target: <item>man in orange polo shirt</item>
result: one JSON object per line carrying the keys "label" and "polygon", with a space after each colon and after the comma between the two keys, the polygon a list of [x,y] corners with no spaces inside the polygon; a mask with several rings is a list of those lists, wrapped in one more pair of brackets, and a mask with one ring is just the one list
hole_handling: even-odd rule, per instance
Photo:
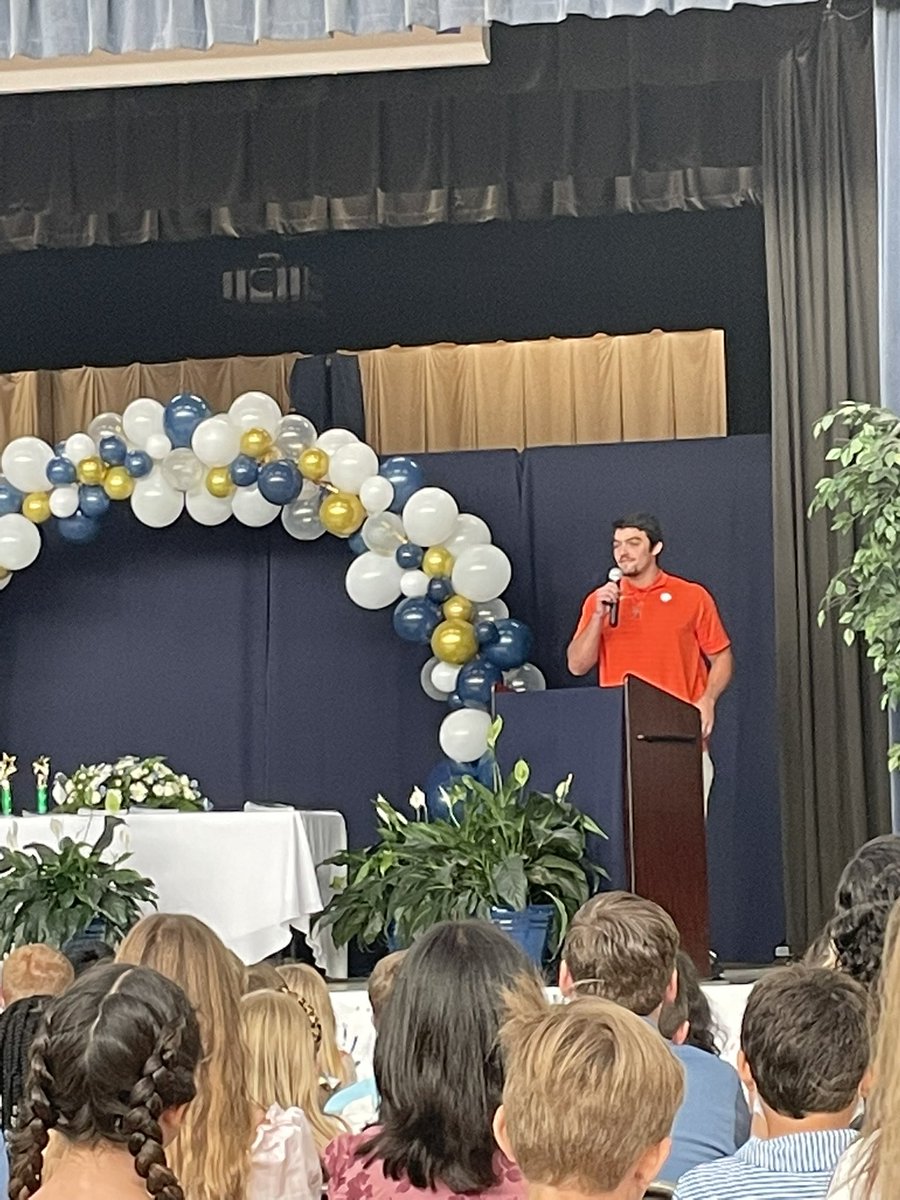
{"label": "man in orange polo shirt", "polygon": [[[635,514],[618,519],[613,526],[613,557],[622,574],[620,583],[609,582],[592,592],[584,602],[579,623],[566,653],[569,671],[583,676],[597,664],[600,686],[621,686],[626,674],[633,674],[698,707],[704,746],[704,783],[707,796],[712,782],[712,765],[705,748],[715,723],[715,705],[732,678],[733,662],[730,641],[711,595],[701,585],[664,572],[657,561],[664,544],[658,519],[647,514]],[[617,625],[612,625],[610,619],[614,604],[619,605]]]}

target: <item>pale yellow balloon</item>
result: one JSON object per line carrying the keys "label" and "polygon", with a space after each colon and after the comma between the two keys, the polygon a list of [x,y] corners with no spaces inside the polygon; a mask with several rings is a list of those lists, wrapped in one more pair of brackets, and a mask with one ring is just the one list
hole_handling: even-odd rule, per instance
{"label": "pale yellow balloon", "polygon": [[131,496],[134,490],[134,481],[124,466],[113,466],[107,472],[103,484],[104,489],[109,498],[116,501],[126,500]]}
{"label": "pale yellow balloon", "polygon": [[232,480],[229,467],[225,466],[212,467],[208,472],[206,478],[206,487],[210,494],[218,498],[227,498],[236,489]]}
{"label": "pale yellow balloon", "polygon": [[435,546],[426,550],[423,557],[421,568],[425,574],[431,577],[437,577],[450,576],[454,560],[452,554],[444,546]]}
{"label": "pale yellow balloon", "polygon": [[458,619],[450,619],[444,621],[437,626],[431,638],[431,647],[434,654],[443,661],[456,665],[462,665],[477,654],[478,643],[473,626],[468,622]]}
{"label": "pale yellow balloon", "polygon": [[51,514],[49,503],[49,495],[45,492],[33,492],[24,496],[22,504],[22,515],[35,524],[39,524],[47,520]]}
{"label": "pale yellow balloon", "polygon": [[106,466],[99,457],[93,456],[84,459],[79,463],[76,469],[77,478],[80,483],[88,485],[98,485],[103,483],[106,472]]}
{"label": "pale yellow balloon", "polygon": [[366,517],[366,512],[358,497],[349,493],[336,492],[327,496],[322,502],[319,511],[319,518],[323,526],[329,531],[341,537],[348,537],[361,526]]}
{"label": "pale yellow balloon", "polygon": [[455,619],[470,622],[474,609],[473,603],[466,597],[459,595],[452,595],[442,604],[442,611],[445,618],[449,620]]}
{"label": "pale yellow balloon", "polygon": [[240,440],[240,448],[242,453],[252,458],[257,459],[264,455],[272,445],[272,438],[266,429],[258,428],[251,428],[243,433]]}
{"label": "pale yellow balloon", "polygon": [[327,474],[329,467],[329,455],[323,450],[315,447],[311,447],[300,454],[298,464],[301,474],[306,478],[316,482],[322,479]]}

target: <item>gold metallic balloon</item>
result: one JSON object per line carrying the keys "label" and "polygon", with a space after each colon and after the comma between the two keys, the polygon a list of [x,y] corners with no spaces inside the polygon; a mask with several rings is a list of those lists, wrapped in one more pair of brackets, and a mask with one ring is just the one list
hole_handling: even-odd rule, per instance
{"label": "gold metallic balloon", "polygon": [[304,477],[316,482],[320,480],[327,474],[329,467],[329,457],[327,453],[319,448],[311,447],[300,454],[298,461],[299,469]]}
{"label": "gold metallic balloon", "polygon": [[88,485],[97,485],[102,484],[106,473],[106,466],[98,456],[92,456],[81,460],[76,469],[77,478],[80,483]]}
{"label": "gold metallic balloon", "polygon": [[435,546],[426,550],[423,558],[421,568],[425,574],[431,577],[450,576],[454,560],[452,555],[444,546]]}
{"label": "gold metallic balloon", "polygon": [[243,433],[240,440],[240,448],[242,453],[255,459],[261,458],[272,445],[272,439],[267,430],[260,428],[251,428]]}
{"label": "gold metallic balloon", "polygon": [[123,466],[113,466],[107,472],[103,484],[104,490],[109,498],[116,501],[126,500],[131,496],[134,490],[134,480]]}
{"label": "gold metallic balloon", "polygon": [[470,621],[474,610],[474,604],[467,598],[460,595],[451,595],[442,606],[442,611],[445,618],[449,620],[460,620],[466,622]]}
{"label": "gold metallic balloon", "polygon": [[24,496],[22,504],[22,514],[29,520],[36,524],[40,524],[48,519],[51,514],[49,503],[49,495],[45,492],[33,492]]}
{"label": "gold metallic balloon", "polygon": [[211,495],[218,498],[227,498],[236,489],[232,480],[229,467],[223,466],[210,468],[206,476],[206,488]]}
{"label": "gold metallic balloon", "polygon": [[443,661],[456,665],[464,664],[477,653],[478,645],[473,626],[464,620],[450,619],[444,621],[437,626],[431,638],[431,647],[434,654]]}
{"label": "gold metallic balloon", "polygon": [[335,492],[322,501],[319,511],[319,518],[323,526],[329,531],[341,537],[348,537],[361,526],[366,517],[366,512],[358,497],[349,493]]}

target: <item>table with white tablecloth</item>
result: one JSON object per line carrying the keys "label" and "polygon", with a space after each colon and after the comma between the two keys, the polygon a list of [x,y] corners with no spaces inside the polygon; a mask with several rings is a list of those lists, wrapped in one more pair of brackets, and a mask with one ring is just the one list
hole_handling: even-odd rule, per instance
{"label": "table with white tablecloth", "polygon": [[[133,810],[122,815],[125,825],[117,831],[119,844],[123,836],[133,856],[129,864],[153,881],[159,896],[159,911],[191,914],[205,921],[245,963],[256,962],[286,946],[294,927],[309,936],[311,917],[323,908],[314,859],[302,814],[293,810],[275,809],[251,813],[218,811],[195,813]],[[62,835],[93,843],[103,829],[103,812],[0,819],[0,843],[7,844],[12,836],[21,847],[32,841],[54,846]],[[322,946],[312,947],[321,966],[328,966]]]}

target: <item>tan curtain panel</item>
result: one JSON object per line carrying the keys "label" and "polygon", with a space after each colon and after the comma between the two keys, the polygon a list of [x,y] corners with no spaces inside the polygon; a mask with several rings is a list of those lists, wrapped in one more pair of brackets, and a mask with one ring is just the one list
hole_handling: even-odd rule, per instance
{"label": "tan curtain panel", "polygon": [[424,347],[395,347],[359,353],[367,429],[370,443],[382,453],[513,447],[718,436],[727,434],[724,330],[654,332],[643,334],[469,345],[442,344]]}

